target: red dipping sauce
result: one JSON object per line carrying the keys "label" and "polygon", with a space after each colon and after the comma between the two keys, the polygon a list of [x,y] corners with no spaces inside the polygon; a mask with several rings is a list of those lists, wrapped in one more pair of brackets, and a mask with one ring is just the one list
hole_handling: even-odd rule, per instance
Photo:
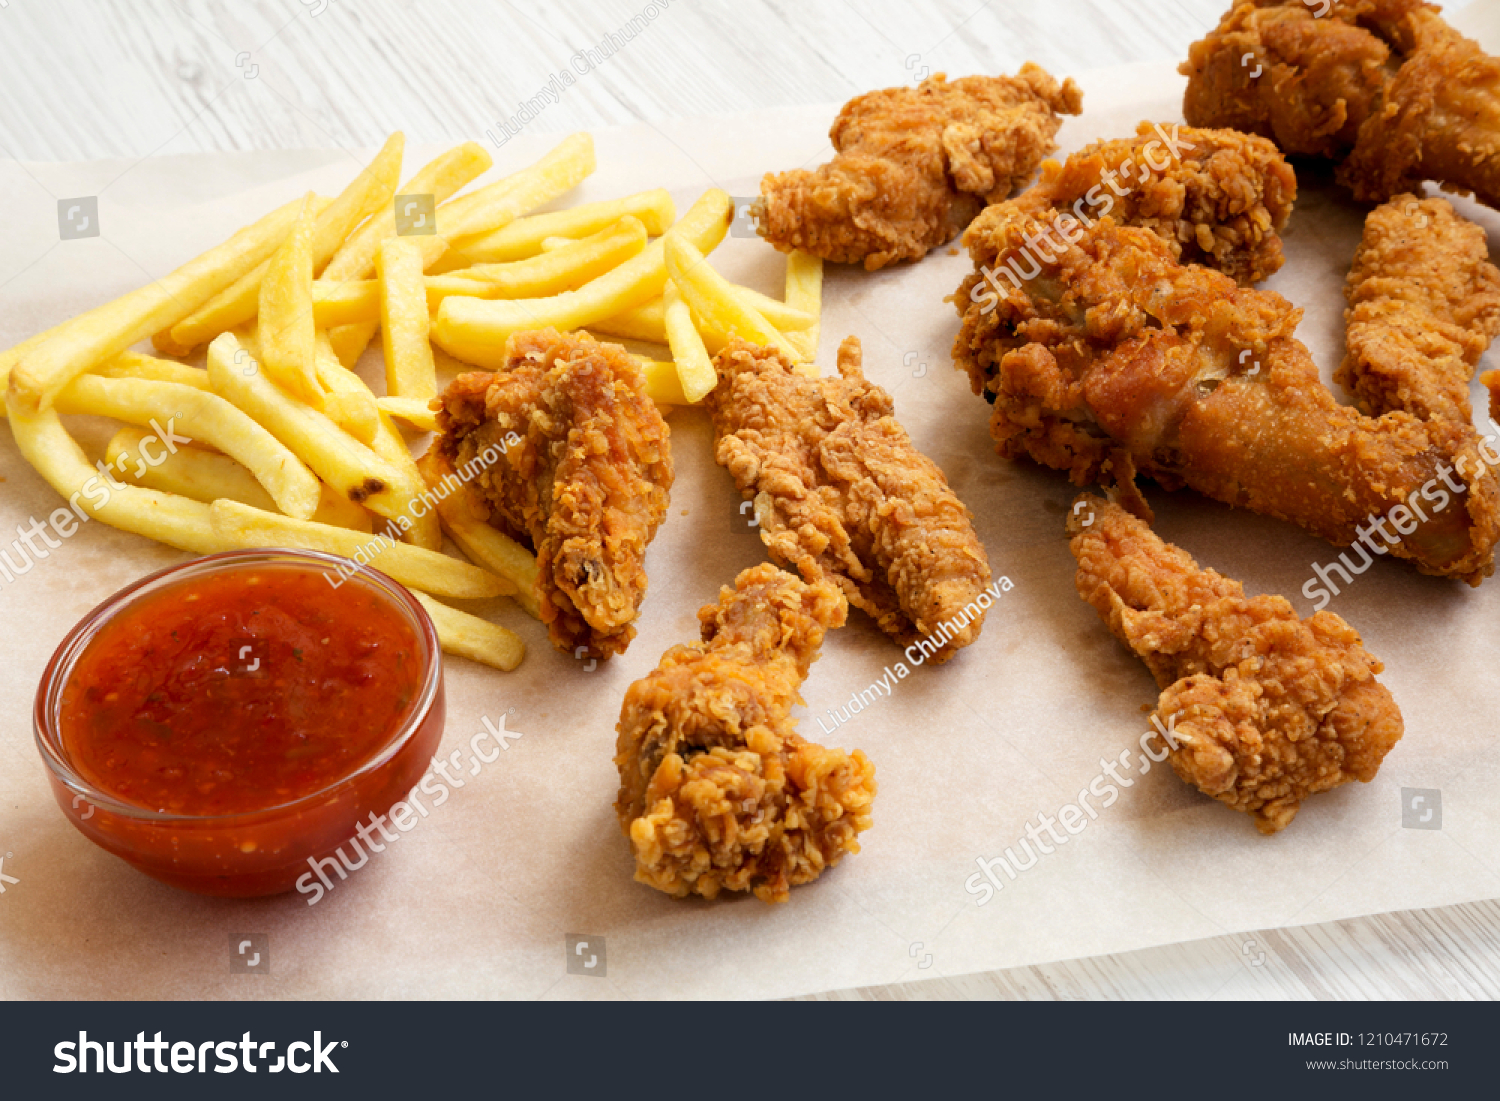
{"label": "red dipping sauce", "polygon": [[262,894],[288,890],[315,859],[347,840],[370,813],[384,813],[420,779],[440,739],[443,714],[441,667],[435,629],[414,597],[381,573],[313,552],[272,550],[219,554],[156,574],[110,599],[74,629],[52,660],[38,692],[36,715],[38,744],[53,771],[54,794],[81,831],[147,873],[187,889],[216,894]]}

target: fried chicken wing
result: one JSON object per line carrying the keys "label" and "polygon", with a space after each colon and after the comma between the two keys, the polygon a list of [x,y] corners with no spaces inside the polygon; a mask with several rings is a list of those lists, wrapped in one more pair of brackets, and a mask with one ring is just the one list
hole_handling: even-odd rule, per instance
{"label": "fried chicken wing", "polygon": [[1375,415],[1402,409],[1423,420],[1445,418],[1468,424],[1473,416],[1468,392],[1477,364],[1493,338],[1500,333],[1500,272],[1490,261],[1484,230],[1456,213],[1447,200],[1404,194],[1370,212],[1346,285],[1346,354],[1334,379],[1351,392],[1362,412]]}
{"label": "fried chicken wing", "polygon": [[666,514],[673,473],[667,426],[646,392],[644,378],[633,357],[619,346],[548,329],[516,333],[507,344],[505,371],[461,374],[442,395],[438,416],[440,452],[490,509],[489,522],[536,551],[541,615],[554,645],[564,652],[604,658],[624,651],[635,634],[634,624],[647,586],[644,552]]}
{"label": "fried chicken wing", "polygon": [[[1064,162],[1044,161],[1038,183],[1010,201],[1039,219],[1049,210],[1070,214],[1084,222],[1109,214],[1119,223],[1149,228],[1167,241],[1184,263],[1199,263],[1219,269],[1247,286],[1279,271],[1284,259],[1280,235],[1290,215],[1297,192],[1296,175],[1271,140],[1231,130],[1209,130],[1141,122],[1134,138],[1096,142],[1070,155]],[[983,235],[988,221],[1004,218],[1006,213],[993,206],[980,215],[970,230]]]}
{"label": "fried chicken wing", "polygon": [[1500,62],[1448,25],[1437,7],[1419,0],[1320,0],[1328,10],[1313,11],[1304,0],[1240,0],[1206,38],[1194,44],[1180,71],[1189,77],[1183,112],[1190,125],[1234,127],[1274,138],[1286,153],[1320,156],[1340,162],[1338,177],[1360,201],[1383,202],[1432,178],[1450,189],[1471,192],[1490,206],[1500,205]]}
{"label": "fried chicken wing", "polygon": [[847,606],[835,587],[824,581],[809,585],[767,563],[747,570],[699,613],[703,642],[670,648],[655,671],[630,686],[621,709],[615,762],[622,782],[615,808],[636,860],[635,879],[677,897],[749,890],[768,903],[786,901],[790,886],[808,882],[860,848],[856,836],[869,828],[876,787],[874,769],[862,752],[823,748],[797,736],[790,713],[827,629],[843,625]]}
{"label": "fried chicken wing", "polygon": [[795,373],[789,360],[776,351],[735,340],[714,360],[721,381],[705,401],[715,424],[716,460],[730,472],[745,498],[754,500],[762,538],[775,561],[796,569],[809,581],[826,577],[839,585],[850,603],[870,614],[885,632],[907,646],[927,637],[942,643],[933,661],[942,662],[978,637],[988,601],[978,602],[991,580],[986,554],[967,513],[939,468],[917,449],[895,417],[891,396],[862,376],[859,342],[851,337],[839,348],[839,378],[810,379]]}
{"label": "fried chicken wing", "polygon": [[1024,254],[1039,225],[1019,213],[965,238],[978,270],[955,295],[964,318],[953,356],[976,390],[995,400],[990,429],[1000,452],[1068,471],[1075,484],[1086,485],[1107,476],[1128,488],[1137,469],[1171,488],[1185,484],[1219,501],[1291,521],[1336,544],[1348,545],[1377,529],[1386,543],[1379,551],[1410,560],[1422,571],[1478,582],[1493,572],[1493,550],[1500,533],[1500,476],[1485,460],[1473,426],[1396,412],[1374,419],[1336,402],[1294,331],[1302,314],[1276,293],[1242,288],[1226,276],[1200,266],[1179,264],[1156,233],[1102,219],[1047,258]]}
{"label": "fried chicken wing", "polygon": [[986,203],[1007,197],[1055,147],[1053,139],[1061,123],[1058,113],[1080,114],[1082,93],[1070,78],[1060,84],[1039,67],[1028,62],[1015,77],[972,76],[950,81],[938,73],[915,87],[890,88],[858,96],[842,108],[829,134],[838,156],[813,171],[798,169],[764,177],[756,215],[762,235],[781,251],[801,250],[833,262],[861,262],[871,271],[903,259],[917,259],[956,236]]}
{"label": "fried chicken wing", "polygon": [[1170,763],[1180,778],[1236,810],[1249,814],[1260,832],[1271,835],[1289,825],[1305,798],[1354,780],[1369,782],[1404,731],[1401,713],[1389,691],[1374,679],[1384,666],[1364,649],[1359,636],[1340,616],[1323,610],[1302,621],[1286,599],[1269,594],[1247,599],[1240,583],[1198,566],[1187,553],[1157,537],[1146,524],[1115,504],[1083,494],[1068,519],[1078,592],[1124,644],[1145,661],[1162,690],[1155,714],[1157,729],[1167,731]]}

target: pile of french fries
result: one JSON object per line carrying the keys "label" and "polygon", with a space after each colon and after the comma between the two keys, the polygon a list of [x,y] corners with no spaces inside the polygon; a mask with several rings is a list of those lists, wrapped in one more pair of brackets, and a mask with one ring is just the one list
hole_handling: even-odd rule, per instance
{"label": "pile of french fries", "polygon": [[[73,506],[106,523],[197,554],[271,545],[323,551],[371,564],[413,590],[434,619],[444,650],[508,671],[525,655],[516,633],[436,600],[475,600],[507,595],[536,617],[536,564],[530,552],[487,523],[485,507],[431,448],[419,463],[397,421],[420,433],[433,432],[439,372],[504,367],[506,342],[514,332],[551,326],[662,346],[667,357],[640,355],[649,394],[661,405],[693,404],[717,383],[710,357],[733,335],[782,349],[801,369],[816,374],[822,262],[797,252],[788,257],[785,302],[726,281],[704,258],[724,237],[735,212],[727,194],[710,189],[679,220],[669,193],[660,189],[548,213],[532,213],[576,187],[596,167],[591,137],[575,133],[531,166],[462,194],[493,162],[475,142],[449,150],[400,184],[404,137],[397,132],[342,193],[330,200],[311,193],[278,209],[161,279],[0,352],[5,415],[24,458]],[[106,480],[59,418],[65,414],[94,414],[124,422],[104,456]],[[378,396],[353,368],[379,331],[386,393]],[[435,220],[430,229],[400,228],[413,196],[432,196]],[[445,533],[469,561],[444,552]],[[157,356],[131,350],[149,338]]]}

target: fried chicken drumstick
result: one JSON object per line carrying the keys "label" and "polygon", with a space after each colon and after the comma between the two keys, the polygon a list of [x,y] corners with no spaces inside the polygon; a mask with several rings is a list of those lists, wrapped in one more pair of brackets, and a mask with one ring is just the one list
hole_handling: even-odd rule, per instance
{"label": "fried chicken drumstick", "polygon": [[[1231,130],[1208,130],[1141,122],[1134,138],[1096,142],[1074,153],[1061,163],[1050,159],[1043,163],[1039,181],[1011,202],[1039,219],[1050,210],[1086,221],[1109,214],[1119,223],[1151,229],[1169,243],[1183,263],[1200,263],[1223,271],[1245,286],[1263,280],[1281,268],[1284,259],[1280,235],[1291,213],[1297,190],[1295,172],[1269,139]],[[1007,214],[993,206],[975,220],[973,232],[983,233],[986,220],[1002,218]]]}
{"label": "fried chicken drumstick", "polygon": [[744,497],[755,501],[760,533],[773,558],[811,581],[826,577],[840,586],[849,602],[872,616],[883,630],[907,647],[922,639],[948,636],[931,660],[941,663],[978,637],[985,613],[978,600],[992,580],[986,554],[964,507],[937,466],[918,450],[896,418],[890,395],[862,375],[859,342],[851,337],[840,346],[837,378],[810,379],[796,373],[791,362],[777,351],[734,340],[714,361],[721,381],[705,401],[714,423],[717,461],[730,472]]}
{"label": "fried chicken drumstick", "polygon": [[[475,470],[469,483],[490,510],[489,523],[536,551],[541,617],[555,646],[563,652],[605,658],[624,651],[635,634],[634,622],[647,586],[643,555],[666,513],[673,472],[667,426],[646,391],[644,378],[633,357],[619,346],[549,329],[515,333],[507,344],[507,370],[460,375],[444,392],[438,417],[440,453],[456,471]],[[498,460],[487,466],[481,456],[492,447],[505,449]],[[506,445],[512,432],[521,442]]]}
{"label": "fried chicken drumstick", "polygon": [[1447,188],[1472,193],[1489,206],[1500,206],[1500,62],[1448,25],[1436,6],[1417,0],[1321,0],[1329,9],[1316,12],[1303,0],[1240,0],[1206,38],[1194,44],[1180,71],[1189,77],[1183,113],[1191,125],[1232,127],[1273,137],[1286,153],[1314,155],[1341,161],[1338,178],[1362,201],[1382,202],[1431,178]]}
{"label": "fried chicken drumstick", "polygon": [[968,76],[950,82],[938,73],[915,87],[898,87],[860,95],[844,105],[828,135],[838,156],[813,171],[799,169],[765,176],[755,213],[762,235],[780,251],[802,250],[832,262],[861,262],[871,271],[903,259],[917,259],[958,234],[986,203],[1005,198],[1032,174],[1041,160],[1056,147],[1053,138],[1061,124],[1058,113],[1080,114],[1082,93],[1070,78],[1060,84],[1041,68],[1028,62],[1015,77]]}
{"label": "fried chicken drumstick", "polygon": [[1403,733],[1402,715],[1388,690],[1374,679],[1384,666],[1363,648],[1359,635],[1339,616],[1323,610],[1302,621],[1285,598],[1269,594],[1247,599],[1240,583],[1198,566],[1186,552],[1157,538],[1147,525],[1118,506],[1084,494],[1067,519],[1079,593],[1123,643],[1146,662],[1162,690],[1155,714],[1158,729],[1169,732],[1169,761],[1180,778],[1236,810],[1249,814],[1262,834],[1272,834],[1288,826],[1305,798],[1354,780],[1369,782]]}
{"label": "fried chicken drumstick", "polygon": [[1081,231],[1075,244],[1054,242],[1055,256],[1018,287],[997,280],[972,300],[984,268],[997,269],[1018,256],[1038,223],[1019,213],[965,237],[977,268],[955,295],[964,318],[953,356],[976,390],[995,401],[990,430],[1000,452],[1068,471],[1075,484],[1087,485],[1106,476],[1128,489],[1138,469],[1172,489],[1185,484],[1219,501],[1291,521],[1336,544],[1348,545],[1378,529],[1385,542],[1380,552],[1411,560],[1424,572],[1463,578],[1474,585],[1493,572],[1493,549],[1500,530],[1500,477],[1483,459],[1478,435],[1468,423],[1418,419],[1403,411],[1372,419],[1337,403],[1294,331],[1302,314],[1277,293],[1240,288],[1229,277],[1200,266],[1179,264],[1157,234],[1104,219]]}
{"label": "fried chicken drumstick", "polygon": [[1456,213],[1447,200],[1404,194],[1370,212],[1346,285],[1346,355],[1334,379],[1351,392],[1362,412],[1375,415],[1402,409],[1423,420],[1445,418],[1467,424],[1473,419],[1469,392],[1476,365],[1500,329],[1500,271],[1491,263],[1484,230]]}
{"label": "fried chicken drumstick", "polygon": [[789,713],[827,629],[843,625],[847,606],[835,588],[826,582],[809,585],[767,563],[747,570],[699,613],[703,641],[667,650],[656,670],[631,686],[622,705],[615,761],[622,781],[615,809],[636,859],[636,880],[678,897],[750,890],[765,902],[785,902],[790,886],[808,882],[860,847],[855,837],[869,828],[876,787],[873,767],[860,750],[828,749],[798,737]]}

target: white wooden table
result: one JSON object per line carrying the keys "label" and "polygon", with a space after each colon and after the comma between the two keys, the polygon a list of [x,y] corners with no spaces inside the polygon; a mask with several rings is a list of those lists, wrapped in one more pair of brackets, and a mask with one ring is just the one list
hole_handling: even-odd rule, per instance
{"label": "white wooden table", "polygon": [[[1228,0],[928,0],[911,3],[859,0],[608,0],[598,3],[462,3],[457,0],[179,0],[0,0],[0,158],[66,160],[309,146],[373,147],[398,127],[415,143],[477,139],[547,84],[575,52],[594,46],[642,12],[651,18],[628,50],[597,65],[530,126],[555,131],[845,99],[858,92],[905,82],[924,68],[956,74],[1011,71],[1029,58],[1058,73],[1139,61],[1175,59],[1216,20]],[[830,998],[1493,998],[1500,994],[1500,903],[1485,902],[1195,942],[1117,955],[825,995]]]}

